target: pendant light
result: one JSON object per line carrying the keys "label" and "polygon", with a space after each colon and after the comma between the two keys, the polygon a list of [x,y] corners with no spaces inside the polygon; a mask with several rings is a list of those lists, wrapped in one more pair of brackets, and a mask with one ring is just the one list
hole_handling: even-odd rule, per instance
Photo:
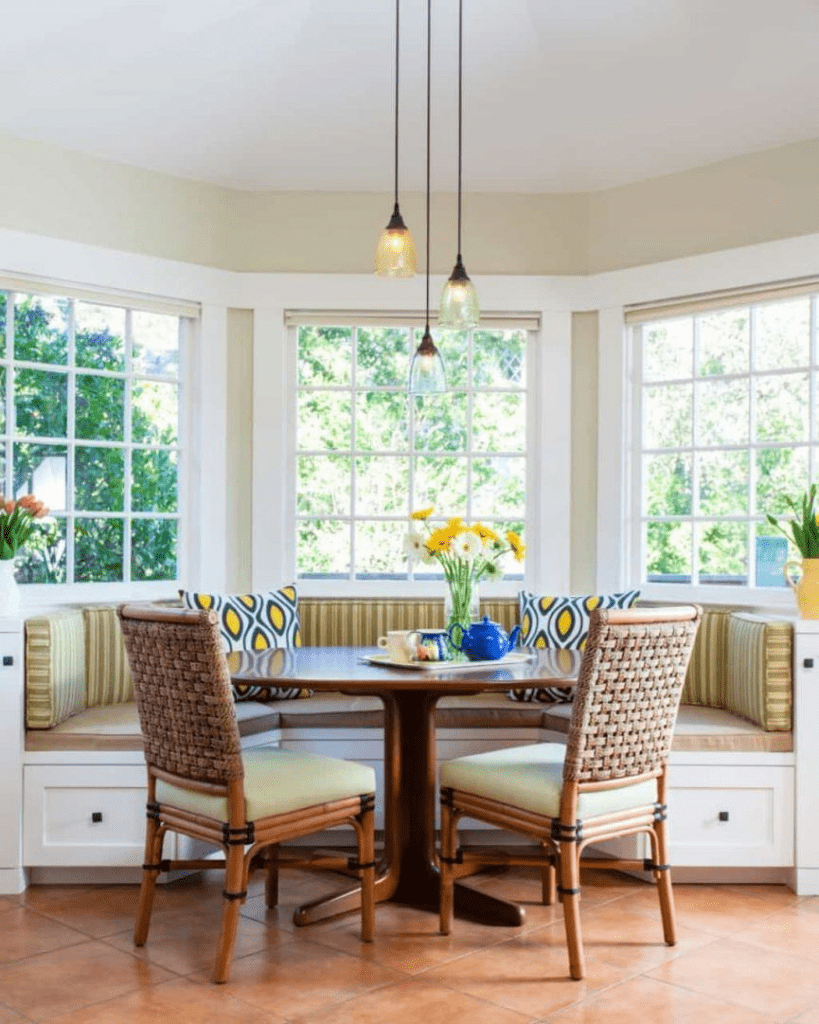
{"label": "pendant light", "polygon": [[412,394],[423,395],[446,392],[446,378],[443,359],[432,338],[429,325],[430,246],[430,128],[431,106],[431,0],[427,0],[427,114],[426,137],[427,150],[426,157],[426,269],[425,333],[411,361],[408,391]]}
{"label": "pendant light", "polygon": [[452,273],[444,288],[440,303],[438,321],[439,326],[454,329],[465,329],[477,326],[480,320],[480,310],[476,291],[466,272],[461,254],[462,198],[462,71],[463,39],[463,0],[459,0],[458,86],[458,171],[457,194],[457,259]]}
{"label": "pendant light", "polygon": [[394,209],[389,222],[379,238],[375,258],[375,272],[377,276],[392,278],[406,278],[416,276],[416,251],[412,236],[404,221],[400,211],[398,197],[399,123],[399,50],[400,28],[400,0],[396,0],[395,63],[395,156]]}

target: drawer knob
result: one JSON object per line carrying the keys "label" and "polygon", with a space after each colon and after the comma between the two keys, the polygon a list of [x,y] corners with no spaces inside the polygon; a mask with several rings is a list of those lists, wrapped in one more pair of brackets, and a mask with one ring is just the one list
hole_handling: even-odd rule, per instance
{"label": "drawer knob", "polygon": [[91,818],[92,823],[99,823],[103,821],[103,816],[102,812],[97,811],[92,813]]}
{"label": "drawer knob", "polygon": [[13,656],[8,655],[4,655],[2,659],[2,663],[4,667],[12,666],[14,664],[14,660]]}
{"label": "drawer knob", "polygon": [[805,658],[803,662],[803,668],[809,669],[814,667],[814,658]]}
{"label": "drawer knob", "polygon": [[718,815],[718,821],[725,822],[729,821],[729,811],[720,811]]}

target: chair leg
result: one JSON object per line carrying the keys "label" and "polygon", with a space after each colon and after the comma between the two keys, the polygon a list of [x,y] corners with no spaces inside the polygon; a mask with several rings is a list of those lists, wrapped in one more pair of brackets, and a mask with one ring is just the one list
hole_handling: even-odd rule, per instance
{"label": "chair leg", "polygon": [[548,858],[548,863],[541,869],[542,891],[542,901],[543,905],[550,906],[554,904],[557,898],[556,881],[556,873],[555,860],[554,856],[545,844],[541,844],[543,855]]}
{"label": "chair leg", "polygon": [[142,871],[140,895],[134,934],[134,944],[140,948],[147,940],[155,892],[156,881],[161,869],[162,851],[165,831],[154,818],[148,818],[146,827],[145,860]]}
{"label": "chair leg", "polygon": [[212,980],[218,984],[228,981],[240,910],[247,884],[247,869],[245,864],[244,849],[242,845],[229,845],[226,851],[222,924],[215,967]]}
{"label": "chair leg", "polygon": [[655,875],[657,882],[665,943],[671,946],[676,945],[676,933],[675,910],[670,867],[665,866],[669,864],[669,854],[666,821],[657,821],[655,825],[654,833],[650,833],[653,853],[655,863],[666,867],[662,870],[656,871]]}
{"label": "chair leg", "polygon": [[374,885],[375,877],[374,813],[373,806],[369,806],[359,814],[358,845],[358,856],[360,864],[367,865],[361,868],[361,939],[365,942],[373,941],[374,927],[375,895]]}
{"label": "chair leg", "polygon": [[269,847],[266,853],[265,866],[265,903],[267,908],[274,908],[277,906],[279,897],[279,870],[278,863],[279,845],[276,844]]}
{"label": "chair leg", "polygon": [[441,803],[441,841],[440,874],[439,884],[440,888],[439,930],[442,935],[449,935],[452,927],[454,900],[454,883],[452,867],[452,861],[455,856],[457,843],[456,839],[457,819],[451,807],[446,803]]}
{"label": "chair leg", "polygon": [[562,898],[567,945],[570,965],[570,974],[573,980],[581,980],[585,974],[585,968],[579,910],[580,890],[579,854],[577,844],[569,842],[560,842],[559,849],[560,893]]}

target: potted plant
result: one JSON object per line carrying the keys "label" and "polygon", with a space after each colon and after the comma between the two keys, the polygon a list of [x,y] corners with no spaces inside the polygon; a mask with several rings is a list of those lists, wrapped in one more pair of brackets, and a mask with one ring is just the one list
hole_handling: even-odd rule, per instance
{"label": "potted plant", "polygon": [[[770,513],[766,516],[768,523],[785,536],[798,549],[802,561],[789,560],[784,567],[784,575],[790,587],[794,590],[801,616],[810,619],[819,618],[819,518],[816,508],[817,485],[813,483],[797,502],[786,496],[785,501],[795,517],[787,521],[785,529]],[[794,578],[793,568],[799,572],[798,578]]]}
{"label": "potted plant", "polygon": [[33,529],[35,520],[44,518],[51,511],[31,493],[16,500],[12,499],[7,500],[0,494],[0,616],[15,616],[19,610],[19,590],[14,574],[15,570],[14,559],[20,548],[26,543]]}

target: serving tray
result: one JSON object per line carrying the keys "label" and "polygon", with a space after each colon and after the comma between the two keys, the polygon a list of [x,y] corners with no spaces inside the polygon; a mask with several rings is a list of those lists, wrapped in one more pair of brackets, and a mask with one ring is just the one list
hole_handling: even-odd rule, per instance
{"label": "serving tray", "polygon": [[519,665],[529,660],[534,656],[530,652],[516,651],[508,654],[499,659],[475,661],[424,661],[402,662],[394,660],[385,654],[365,655],[361,659],[369,664],[420,672],[465,671],[489,667],[493,668],[502,666]]}

